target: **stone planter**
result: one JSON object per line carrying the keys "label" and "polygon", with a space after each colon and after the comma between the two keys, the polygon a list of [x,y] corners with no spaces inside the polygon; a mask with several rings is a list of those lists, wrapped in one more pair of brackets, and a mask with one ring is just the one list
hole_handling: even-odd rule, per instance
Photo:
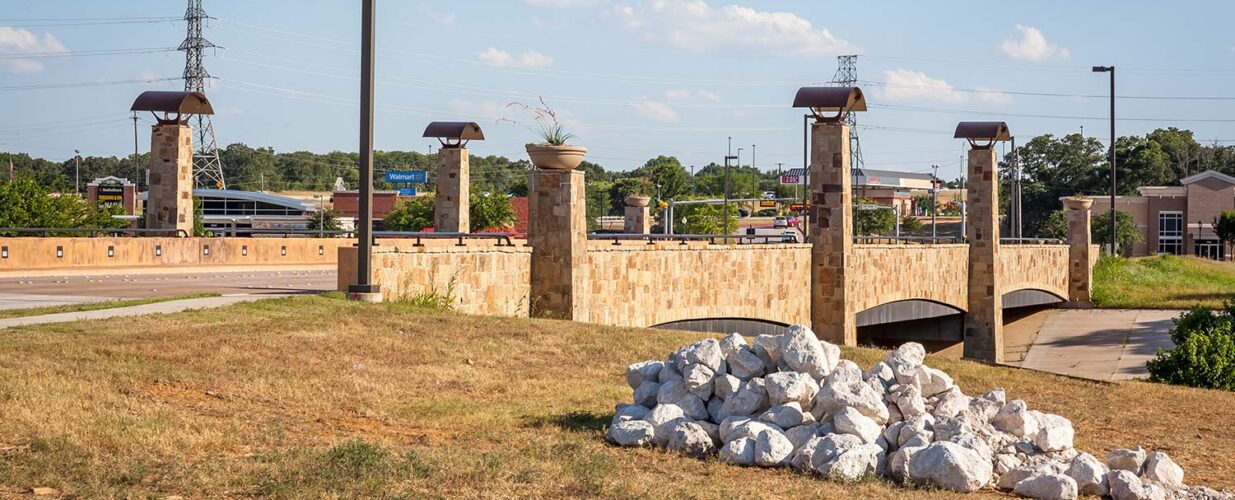
{"label": "stone planter", "polygon": [[634,207],[640,207],[640,208],[649,206],[651,199],[649,196],[637,195],[628,195],[624,200],[627,206]]}
{"label": "stone planter", "polygon": [[532,163],[538,168],[552,170],[573,170],[582,162],[587,151],[586,147],[536,145],[529,144],[525,147]]}
{"label": "stone planter", "polygon": [[1092,206],[1093,200],[1086,198],[1065,198],[1064,203],[1065,207],[1070,210],[1088,210]]}

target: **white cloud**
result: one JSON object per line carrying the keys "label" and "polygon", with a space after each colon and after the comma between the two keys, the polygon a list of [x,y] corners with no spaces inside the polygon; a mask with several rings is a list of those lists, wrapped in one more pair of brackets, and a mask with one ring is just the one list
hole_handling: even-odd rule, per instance
{"label": "white cloud", "polygon": [[1017,24],[1016,29],[1019,33],[1019,38],[1011,37],[1004,40],[1000,46],[1003,53],[1014,59],[1034,61],[1040,61],[1052,59],[1067,59],[1071,56],[1069,50],[1050,43],[1039,29],[1031,26],[1026,26]]}
{"label": "white cloud", "polygon": [[[44,33],[41,37],[32,32],[24,29],[0,26],[0,52],[7,55],[38,54],[60,54],[69,52],[66,46],[50,33]],[[0,59],[0,66],[12,73],[26,74],[42,72],[45,68],[44,64],[36,59],[20,58]]]}
{"label": "white cloud", "polygon": [[978,99],[983,103],[997,105],[1005,105],[1011,103],[1012,97],[1009,95],[1000,91],[983,87],[976,87]]}
{"label": "white cloud", "polygon": [[546,68],[551,67],[554,61],[553,58],[544,54],[534,51],[525,52],[516,56],[504,51],[492,47],[482,52],[478,53],[477,57],[483,63],[492,67]]}
{"label": "white cloud", "polygon": [[523,3],[530,6],[556,8],[565,8],[588,7],[600,3],[600,0],[523,0]]}
{"label": "white cloud", "polygon": [[645,98],[641,98],[630,102],[636,114],[642,117],[655,121],[665,123],[673,123],[679,121],[679,117],[676,111],[666,103]]}
{"label": "white cloud", "polygon": [[420,11],[422,15],[443,26],[453,26],[456,20],[456,15],[452,12],[443,12],[435,9],[428,5],[422,4],[420,7]]}
{"label": "white cloud", "polygon": [[813,26],[811,22],[793,13],[764,11],[736,5],[713,7],[704,0],[644,0],[636,4],[621,4],[612,9],[613,15],[623,22],[625,28],[646,41],[695,52],[728,51],[741,51],[765,54],[770,52],[803,55],[833,55],[856,50],[849,43],[836,37],[825,28]]}
{"label": "white cloud", "polygon": [[706,90],[674,89],[665,91],[665,100],[672,103],[701,102],[720,102],[720,96],[714,92]]}
{"label": "white cloud", "polygon": [[963,93],[958,91],[944,80],[932,78],[921,72],[902,69],[886,70],[883,73],[887,85],[881,89],[881,98],[891,101],[929,101],[953,103],[966,102],[967,96]]}

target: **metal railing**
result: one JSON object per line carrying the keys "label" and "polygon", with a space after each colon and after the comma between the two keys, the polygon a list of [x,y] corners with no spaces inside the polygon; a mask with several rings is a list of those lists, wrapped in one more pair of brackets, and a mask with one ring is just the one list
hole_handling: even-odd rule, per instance
{"label": "metal railing", "polygon": [[587,237],[589,241],[612,241],[614,245],[620,245],[622,241],[646,241],[649,245],[659,242],[671,242],[676,241],[683,246],[692,241],[704,241],[710,244],[761,244],[793,244],[798,242],[796,236],[784,235],[704,234],[644,234],[616,233],[612,234],[604,233],[589,233]]}
{"label": "metal railing", "polygon": [[854,236],[854,242],[857,244],[957,244],[965,242],[964,238],[959,236],[895,236],[873,235]]}
{"label": "metal railing", "polygon": [[86,234],[90,236],[156,236],[189,237],[188,231],[180,229],[147,229],[125,228],[0,228],[0,236],[5,236],[13,234],[20,235],[32,235],[44,237],[59,236],[69,236],[77,234]]}
{"label": "metal railing", "polygon": [[376,231],[372,233],[374,238],[390,238],[411,239],[415,240],[414,246],[423,246],[423,240],[457,239],[456,246],[466,246],[465,240],[497,240],[496,246],[501,247],[507,246],[512,247],[516,246],[512,239],[518,235],[514,233],[468,233],[446,232],[415,232],[393,231]]}
{"label": "metal railing", "polygon": [[1066,245],[1067,243],[1063,239],[1049,238],[1000,238],[1000,244],[1005,245]]}

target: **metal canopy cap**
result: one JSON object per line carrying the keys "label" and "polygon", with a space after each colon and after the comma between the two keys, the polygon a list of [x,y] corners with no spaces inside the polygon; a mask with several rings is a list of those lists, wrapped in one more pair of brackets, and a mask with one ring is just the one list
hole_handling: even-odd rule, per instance
{"label": "metal canopy cap", "polygon": [[[967,139],[974,149],[989,149],[997,142],[1007,141],[1011,139],[1011,135],[1008,127],[1005,122],[959,122],[955,131],[954,138],[960,138]],[[977,141],[986,141],[986,144],[981,144]]]}
{"label": "metal canopy cap", "polygon": [[432,122],[426,128],[422,136],[426,138],[437,138],[443,147],[461,147],[471,140],[485,140],[483,132],[477,123],[473,122]]}
{"label": "metal canopy cap", "polygon": [[[155,117],[161,123],[184,123],[184,117],[191,115],[214,115],[212,106],[205,94],[198,92],[168,91],[146,91],[139,95],[131,107],[131,111],[148,111],[154,113],[164,113],[164,118]],[[176,114],[174,118],[168,115]]]}
{"label": "metal canopy cap", "polygon": [[[866,101],[862,92],[859,87],[803,87],[798,90],[793,103],[793,108],[810,108],[817,120],[835,122],[849,112],[862,112],[867,111]],[[836,116],[827,116],[823,113],[836,113]]]}

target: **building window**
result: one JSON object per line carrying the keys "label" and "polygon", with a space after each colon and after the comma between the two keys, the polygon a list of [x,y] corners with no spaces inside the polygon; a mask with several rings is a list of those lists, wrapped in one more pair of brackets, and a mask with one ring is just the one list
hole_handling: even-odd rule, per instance
{"label": "building window", "polygon": [[1183,216],[1182,212],[1164,212],[1159,212],[1158,221],[1158,239],[1159,243],[1158,254],[1166,254],[1179,255],[1183,253]]}
{"label": "building window", "polygon": [[1195,246],[1196,256],[1216,260],[1223,260],[1224,256],[1223,248],[1221,244],[1218,240],[1197,240]]}

